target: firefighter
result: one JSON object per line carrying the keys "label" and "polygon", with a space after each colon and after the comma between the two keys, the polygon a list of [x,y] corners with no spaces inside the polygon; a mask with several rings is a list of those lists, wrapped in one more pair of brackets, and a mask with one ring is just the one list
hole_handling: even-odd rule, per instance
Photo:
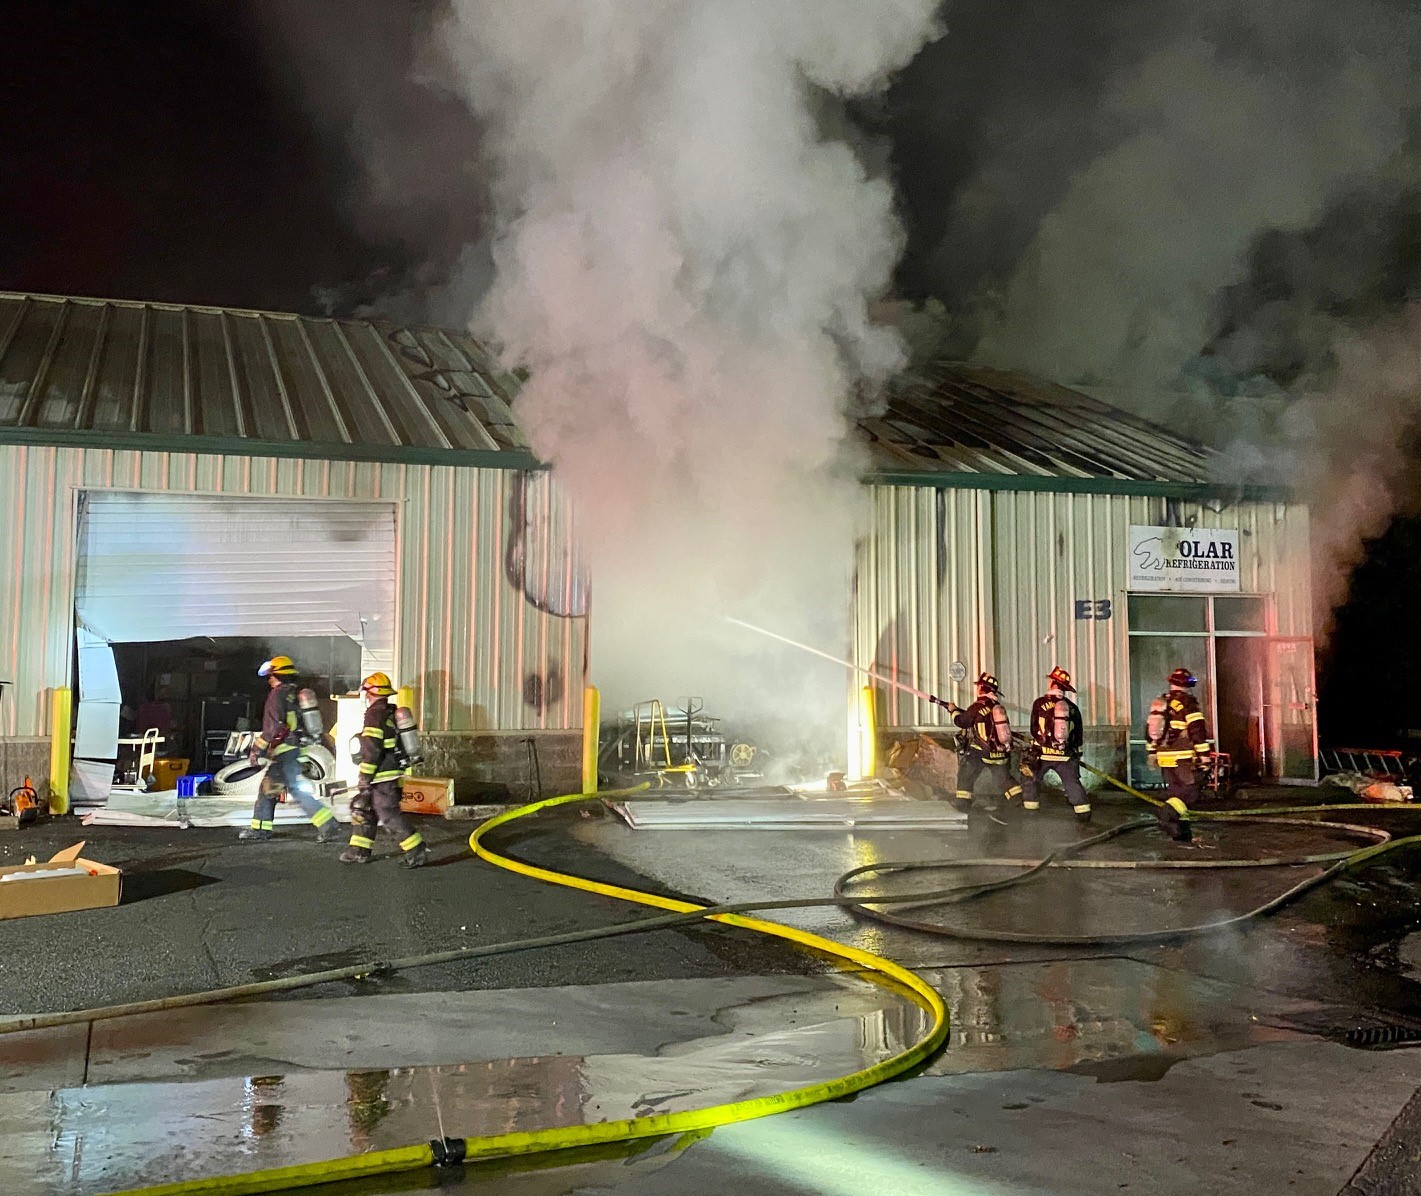
{"label": "firefighter", "polygon": [[351,804],[352,832],[349,845],[339,858],[343,863],[360,864],[371,860],[378,826],[382,825],[398,839],[406,867],[417,868],[427,863],[429,852],[420,834],[400,808],[400,780],[407,770],[406,758],[400,748],[395,705],[389,700],[396,692],[387,674],[377,671],[364,679],[361,687],[366,703],[364,724],[360,737],[360,761],[357,793]]}
{"label": "firefighter", "polygon": [[953,721],[964,732],[959,741],[958,780],[953,804],[960,810],[971,809],[975,783],[983,773],[987,774],[995,797],[1010,801],[1021,794],[1021,788],[1011,782],[1010,763],[1012,733],[1006,712],[1000,701],[1000,689],[995,677],[983,671],[976,681],[977,700],[965,710],[950,701],[937,700],[953,717]]}
{"label": "firefighter", "polygon": [[1039,809],[1039,787],[1047,773],[1054,772],[1080,822],[1089,822],[1093,811],[1081,780],[1081,760],[1083,745],[1083,724],[1079,708],[1067,695],[1075,692],[1069,672],[1058,665],[1049,675],[1046,693],[1035,701],[1030,714],[1029,745],[1024,753],[1020,769],[1024,793],[1023,808],[1031,812]]}
{"label": "firefighter", "polygon": [[[330,842],[340,835],[333,810],[317,798],[314,784],[303,772],[305,749],[320,738],[319,716],[314,709],[314,696],[308,691],[297,691],[297,668],[288,656],[279,655],[263,663],[257,674],[268,680],[269,690],[263,711],[262,728],[249,755],[249,762],[255,766],[263,757],[271,762],[256,801],[250,825],[238,837],[247,842],[272,838],[277,794],[283,788],[311,819],[318,842]],[[303,699],[312,703],[309,712],[302,707]],[[311,726],[310,715],[315,716],[315,724]]]}
{"label": "firefighter", "polygon": [[1174,670],[1168,678],[1169,690],[1151,703],[1146,729],[1150,763],[1159,768],[1166,782],[1168,797],[1158,813],[1162,829],[1175,841],[1188,842],[1192,837],[1187,820],[1188,806],[1199,798],[1199,770],[1208,763],[1213,751],[1204,716],[1192,691],[1198,681],[1189,670],[1181,667]]}

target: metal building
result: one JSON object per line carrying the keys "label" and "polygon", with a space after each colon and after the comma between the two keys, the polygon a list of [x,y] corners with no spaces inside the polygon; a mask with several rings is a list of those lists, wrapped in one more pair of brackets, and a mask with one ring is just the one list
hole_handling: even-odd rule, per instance
{"label": "metal building", "polygon": [[[953,364],[895,388],[883,415],[860,422],[872,448],[872,531],[859,547],[853,631],[855,663],[967,704],[972,680],[983,668],[997,674],[1018,727],[1052,666],[1064,665],[1078,681],[1090,763],[1148,782],[1143,737],[1144,716],[1172,667],[1189,666],[1201,680],[1200,701],[1240,776],[1299,780],[1315,778],[1316,754],[1308,511],[1283,493],[1223,486],[1210,480],[1211,452],[1186,439],[1075,391],[988,369]],[[877,719],[887,739],[947,724],[942,710],[884,686],[877,695]]]}
{"label": "metal building", "polygon": [[569,511],[513,422],[508,399],[517,383],[468,335],[270,313],[0,293],[0,677],[8,683],[0,706],[1,784],[47,775],[53,691],[76,686],[78,754],[114,737],[122,710],[143,697],[114,676],[141,644],[197,644],[193,675],[167,673],[165,701],[204,709],[223,698],[213,653],[225,643],[265,646],[329,644],[332,658],[349,648],[339,682],[378,666],[415,689],[433,768],[464,782],[497,782],[524,793],[537,774],[550,787],[577,779],[586,651],[586,587],[571,541]]}

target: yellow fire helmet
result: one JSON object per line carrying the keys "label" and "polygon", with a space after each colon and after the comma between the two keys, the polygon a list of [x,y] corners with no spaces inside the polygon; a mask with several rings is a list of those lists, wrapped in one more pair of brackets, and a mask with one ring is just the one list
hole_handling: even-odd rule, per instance
{"label": "yellow fire helmet", "polygon": [[375,672],[365,678],[362,683],[361,688],[363,692],[370,693],[380,696],[391,696],[396,692],[388,675],[383,672]]}
{"label": "yellow fire helmet", "polygon": [[258,671],[258,676],[264,678],[274,674],[278,676],[294,676],[298,672],[294,663],[288,656],[278,655],[268,660],[261,665]]}

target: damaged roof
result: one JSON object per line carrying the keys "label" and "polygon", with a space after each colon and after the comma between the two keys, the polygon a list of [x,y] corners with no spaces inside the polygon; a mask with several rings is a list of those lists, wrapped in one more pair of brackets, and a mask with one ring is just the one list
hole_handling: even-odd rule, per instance
{"label": "damaged roof", "polygon": [[874,480],[919,484],[951,484],[938,478],[965,478],[963,485],[985,485],[984,475],[1006,479],[1001,488],[1084,488],[1058,484],[1091,480],[1117,483],[1120,490],[1209,486],[1212,449],[1078,391],[985,366],[946,362],[922,368],[895,382],[881,398],[882,413],[860,418],[857,424],[870,443]]}
{"label": "damaged roof", "polygon": [[[465,332],[212,307],[0,292],[0,443],[66,444],[160,451],[405,462],[524,469],[541,468],[514,416],[519,378],[500,367],[491,351]],[[1084,490],[1186,496],[1220,491],[1210,480],[1210,449],[1078,391],[983,366],[942,362],[898,379],[857,424],[870,449],[868,482],[992,489]]]}
{"label": "damaged roof", "polygon": [[0,292],[0,443],[74,444],[128,449],[536,468],[537,464],[509,406],[518,380],[500,369],[490,353],[466,333],[433,329],[407,329],[369,321],[321,319],[280,313]]}

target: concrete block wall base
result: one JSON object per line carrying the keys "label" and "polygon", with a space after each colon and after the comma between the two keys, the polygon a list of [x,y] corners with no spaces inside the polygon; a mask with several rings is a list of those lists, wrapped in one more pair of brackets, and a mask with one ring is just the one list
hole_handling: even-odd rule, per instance
{"label": "concrete block wall base", "polygon": [[26,776],[30,777],[38,793],[42,803],[47,803],[50,791],[50,758],[51,742],[49,738],[17,737],[13,738],[0,738],[0,784],[6,793],[23,783]]}
{"label": "concrete block wall base", "polygon": [[456,801],[461,804],[495,803],[536,799],[540,780],[542,797],[577,791],[581,784],[582,731],[532,731],[504,732],[421,732],[426,759],[419,772],[430,776],[453,777]]}

